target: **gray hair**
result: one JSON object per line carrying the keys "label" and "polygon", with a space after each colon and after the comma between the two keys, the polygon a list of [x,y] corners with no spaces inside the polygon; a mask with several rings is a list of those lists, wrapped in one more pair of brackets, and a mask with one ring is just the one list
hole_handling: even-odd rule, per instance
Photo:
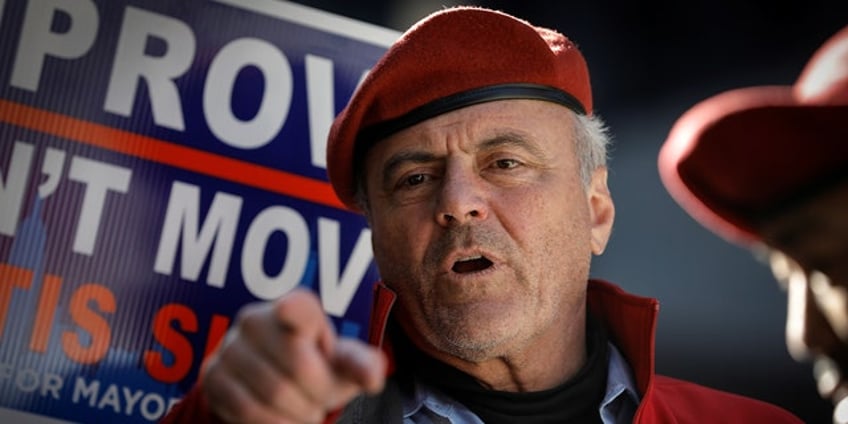
{"label": "gray hair", "polygon": [[[607,166],[608,154],[608,147],[611,143],[611,138],[608,128],[602,118],[597,115],[587,116],[582,114],[572,113],[574,120],[573,131],[572,135],[575,141],[576,152],[580,167],[580,175],[585,189],[589,187],[594,170],[598,168]],[[355,197],[357,207],[367,215],[369,211],[369,207],[363,174],[362,167],[356,167],[360,170],[355,177],[356,190]],[[359,159],[364,160],[364,157]]]}
{"label": "gray hair", "polygon": [[597,115],[588,116],[580,114],[571,114],[576,118],[573,126],[576,151],[577,156],[580,166],[580,174],[584,187],[588,187],[594,170],[598,168],[607,166],[608,154],[608,148],[611,143],[611,137],[608,128],[602,119]]}

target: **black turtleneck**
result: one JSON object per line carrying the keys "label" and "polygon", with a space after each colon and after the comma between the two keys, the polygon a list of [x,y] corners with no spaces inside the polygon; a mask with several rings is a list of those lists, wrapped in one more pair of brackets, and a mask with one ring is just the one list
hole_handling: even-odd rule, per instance
{"label": "black turtleneck", "polygon": [[480,385],[473,377],[425,354],[416,348],[398,328],[393,329],[391,337],[398,367],[403,373],[398,375],[401,380],[406,379],[407,385],[412,378],[441,391],[468,408],[488,424],[509,423],[600,423],[599,405],[605,393],[608,368],[609,347],[605,330],[588,318],[586,336],[587,362],[571,379],[556,387],[538,392],[510,392],[489,390]]}

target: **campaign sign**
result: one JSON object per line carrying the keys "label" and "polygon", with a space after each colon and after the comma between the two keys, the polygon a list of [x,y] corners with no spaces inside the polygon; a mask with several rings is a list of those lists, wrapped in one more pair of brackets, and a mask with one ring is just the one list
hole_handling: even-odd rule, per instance
{"label": "campaign sign", "polygon": [[361,217],[346,210],[332,192],[325,173],[325,141],[333,117],[342,109],[365,74],[397,36],[397,32],[279,0],[0,0],[0,371],[0,422],[155,422],[195,383],[202,358],[217,346],[243,304],[277,298],[299,286],[317,292],[328,316],[342,334],[365,339],[373,283],[378,277],[372,256],[369,230]]}

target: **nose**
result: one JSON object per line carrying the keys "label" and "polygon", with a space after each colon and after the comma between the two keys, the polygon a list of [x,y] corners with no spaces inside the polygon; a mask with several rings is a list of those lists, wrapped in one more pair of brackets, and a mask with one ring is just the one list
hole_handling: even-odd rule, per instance
{"label": "nose", "polygon": [[789,277],[787,287],[787,307],[786,340],[788,349],[793,358],[799,361],[810,359],[814,356],[823,355],[830,356],[838,347],[840,342],[838,337],[819,307],[811,290],[807,273],[801,270],[797,270]]}
{"label": "nose", "polygon": [[484,183],[480,177],[471,169],[465,169],[455,164],[447,169],[439,192],[435,210],[435,218],[439,225],[446,227],[466,224],[476,220],[485,220],[488,213]]}

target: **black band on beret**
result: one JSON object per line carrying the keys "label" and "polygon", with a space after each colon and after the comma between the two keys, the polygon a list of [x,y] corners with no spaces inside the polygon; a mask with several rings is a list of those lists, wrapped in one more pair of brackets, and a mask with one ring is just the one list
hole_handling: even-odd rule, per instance
{"label": "black band on beret", "polygon": [[406,114],[396,118],[376,124],[362,130],[357,137],[356,148],[362,152],[367,151],[372,144],[397,132],[433,117],[458,109],[476,104],[498,100],[521,99],[531,99],[548,101],[560,104],[581,115],[586,115],[585,108],[575,97],[556,88],[544,85],[528,83],[510,83],[483,87],[462,92],[438,99],[414,109]]}

